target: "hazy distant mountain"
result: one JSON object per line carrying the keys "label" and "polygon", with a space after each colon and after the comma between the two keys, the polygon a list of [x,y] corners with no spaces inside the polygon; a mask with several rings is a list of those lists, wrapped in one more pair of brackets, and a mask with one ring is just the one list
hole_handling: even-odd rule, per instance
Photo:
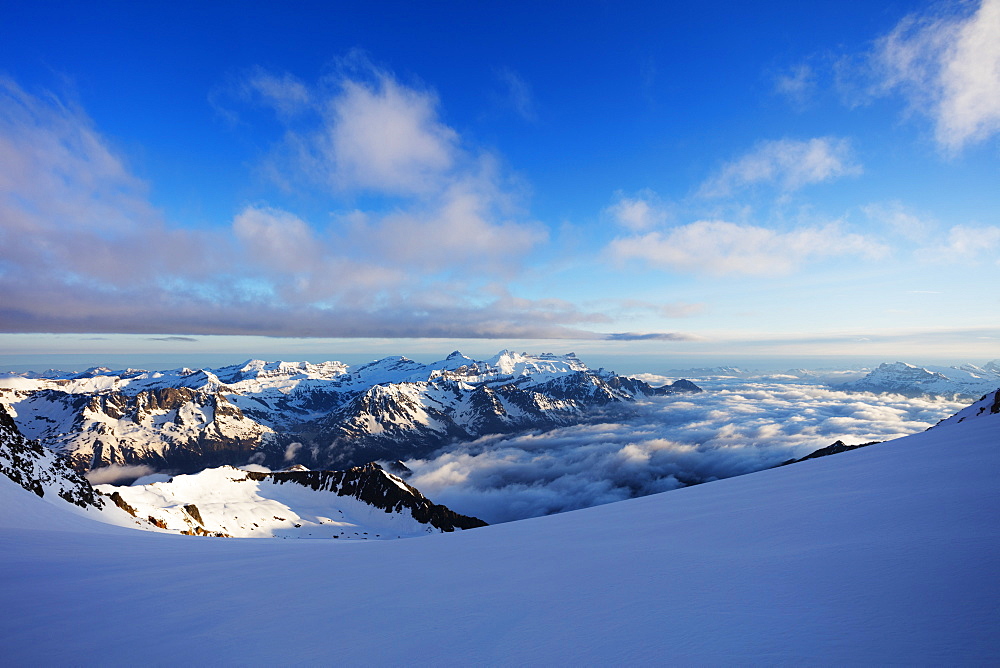
{"label": "hazy distant mountain", "polygon": [[91,369],[83,373],[58,378],[9,375],[0,379],[0,401],[9,405],[23,433],[66,455],[77,470],[84,471],[110,466],[146,466],[159,470],[189,472],[229,464],[259,463],[274,469],[298,463],[313,469],[343,469],[373,461],[422,456],[447,443],[485,435],[561,425],[588,419],[596,409],[625,404],[641,397],[701,391],[695,384],[682,380],[660,388],[604,370],[593,371],[573,354],[534,356],[503,351],[487,361],[475,361],[456,351],[438,363],[422,364],[403,357],[390,357],[354,368],[335,361],[320,364],[253,361],[217,369],[164,371]]}
{"label": "hazy distant mountain", "polygon": [[970,399],[980,397],[985,393],[996,389],[1000,382],[1000,361],[995,360],[981,367],[969,364],[958,366],[928,366],[922,367],[902,362],[884,363],[861,379],[839,385],[840,389],[851,391],[864,391],[878,393],[893,393],[911,397],[922,396],[946,396]]}

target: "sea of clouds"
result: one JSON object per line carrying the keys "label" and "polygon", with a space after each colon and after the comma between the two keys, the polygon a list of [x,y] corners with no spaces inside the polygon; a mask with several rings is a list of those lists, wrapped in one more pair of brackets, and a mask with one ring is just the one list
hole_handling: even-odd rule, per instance
{"label": "sea of clouds", "polygon": [[510,521],[587,507],[756,471],[808,454],[839,440],[852,444],[889,440],[927,429],[965,405],[951,400],[844,392],[826,387],[769,380],[754,382],[738,379],[701,381],[706,393],[657,398],[639,403],[626,412],[606,416],[605,421],[513,435],[493,435],[443,450],[428,458],[405,462],[414,473],[407,481],[437,503],[493,523]]}

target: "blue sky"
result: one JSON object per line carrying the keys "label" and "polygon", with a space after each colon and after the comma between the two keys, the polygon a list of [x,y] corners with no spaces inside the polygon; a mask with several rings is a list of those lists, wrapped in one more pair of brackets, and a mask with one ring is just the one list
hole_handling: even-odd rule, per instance
{"label": "blue sky", "polygon": [[0,344],[8,362],[53,354],[326,357],[445,354],[455,347],[481,354],[503,348],[584,352],[597,361],[638,357],[699,364],[764,358],[953,361],[1000,358],[1000,138],[1000,0],[977,3],[468,3],[21,3],[4,8],[0,69]]}

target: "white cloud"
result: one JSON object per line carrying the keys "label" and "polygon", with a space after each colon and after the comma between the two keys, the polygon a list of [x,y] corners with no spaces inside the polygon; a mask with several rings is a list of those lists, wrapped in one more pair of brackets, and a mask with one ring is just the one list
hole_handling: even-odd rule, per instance
{"label": "white cloud", "polygon": [[634,231],[641,231],[660,226],[668,220],[666,208],[655,194],[650,191],[643,191],[633,198],[620,193],[616,194],[619,200],[605,210],[618,225]]}
{"label": "white cloud", "polygon": [[155,470],[149,466],[141,465],[114,465],[89,471],[84,475],[92,485],[107,484],[129,484],[134,480],[154,474]]}
{"label": "white cloud", "polygon": [[33,96],[8,79],[0,79],[0,218],[3,222],[0,261],[45,283],[67,276],[80,283],[96,281],[106,285],[130,286],[147,281],[151,273],[174,270],[194,274],[204,271],[212,252],[213,243],[204,243],[210,236],[167,227],[160,214],[147,201],[145,183],[133,176],[123,160],[97,131],[84,111],[49,94]]}
{"label": "white cloud", "polygon": [[302,112],[309,107],[312,101],[312,95],[305,84],[289,73],[277,75],[258,68],[244,81],[244,91],[247,96],[257,95],[269,106],[273,107],[279,114],[285,117],[292,117]]}
{"label": "white cloud", "polygon": [[926,216],[916,214],[897,201],[882,203],[875,203],[862,207],[863,213],[871,220],[886,226],[894,233],[908,240],[918,242],[925,242],[933,233],[937,225]]}
{"label": "white cloud", "polygon": [[315,127],[289,129],[273,171],[287,182],[289,173],[303,174],[307,182],[338,194],[371,193],[392,198],[395,206],[373,210],[356,210],[341,218],[341,241],[372,262],[423,272],[474,271],[478,274],[508,275],[519,270],[526,254],[548,238],[547,230],[537,222],[524,220],[518,205],[521,193],[516,179],[502,170],[498,159],[486,152],[476,153],[466,148],[457,133],[440,120],[436,94],[400,84],[391,74],[364,63],[353,79],[343,75],[309,94],[323,110]]}
{"label": "white cloud", "polygon": [[843,255],[859,255],[875,258],[885,250],[872,240],[861,235],[843,232],[836,223],[818,227],[803,227],[785,232],[749,225],[744,225],[721,221],[700,221],[690,224],[648,234],[615,239],[609,246],[610,255],[619,262],[642,260],[652,267],[668,270],[719,275],[781,275],[793,272],[810,259]]}
{"label": "white cloud", "polygon": [[[364,211],[332,217],[324,226],[263,202],[242,208],[227,226],[189,230],[170,224],[147,200],[145,187],[84,112],[48,93],[35,96],[0,78],[0,294],[0,326],[10,332],[114,332],[152,334],[255,334],[277,336],[369,337],[536,338],[599,337],[574,326],[602,319],[600,315],[538,301],[507,299],[481,287],[521,269],[524,255],[547,237],[543,226],[522,220],[516,206],[518,192],[489,155],[475,157],[457,151],[448,130],[439,146],[462,159],[453,166],[402,140],[401,154],[383,159],[382,174],[399,176],[394,187],[434,181],[434,189],[396,206],[391,214]],[[346,85],[338,95],[346,108],[382,106],[419,120],[410,128],[443,128],[431,115],[433,98],[384,78],[377,84]],[[270,80],[257,73],[257,86],[270,91],[287,83],[283,77]],[[299,95],[294,81],[287,97],[318,101],[315,92]],[[306,113],[297,122],[301,127],[317,120]],[[422,176],[448,166],[428,181]],[[323,124],[327,136],[341,131]],[[412,101],[418,111],[404,109]]]}
{"label": "white cloud", "polygon": [[894,438],[924,430],[963,406],[957,402],[845,393],[816,386],[737,382],[715,386],[712,391],[689,397],[666,397],[635,407],[635,412],[611,415],[608,422],[509,436],[490,436],[423,460],[407,462],[415,476],[409,481],[435,501],[494,523],[574,509],[672,489],[688,483],[711,480],[758,470],[824,447],[839,439],[854,444]]}
{"label": "white cloud", "polygon": [[793,103],[798,106],[804,106],[816,88],[816,73],[810,65],[802,63],[792,68],[785,73],[780,74],[775,77],[775,90],[780,94],[785,96]]}
{"label": "white cloud", "polygon": [[808,185],[860,174],[863,168],[855,162],[850,144],[845,138],[821,137],[802,141],[785,139],[761,142],[749,153],[725,165],[718,173],[702,184],[699,194],[706,197],[725,197],[743,188],[760,184],[772,185],[784,192],[791,192]]}
{"label": "white cloud", "polygon": [[458,134],[438,119],[436,94],[402,86],[386,73],[376,72],[370,81],[342,79],[338,94],[325,102],[325,128],[307,144],[315,166],[324,172],[332,185],[339,189],[360,189],[393,194],[421,194],[441,187],[441,180],[454,164],[458,156]]}
{"label": "white cloud", "polygon": [[292,442],[286,449],[284,456],[284,461],[288,462],[294,460],[297,454],[304,445],[300,442]]}
{"label": "white cloud", "polygon": [[880,92],[900,91],[914,110],[930,116],[935,125],[935,137],[940,146],[950,152],[956,152],[968,145],[983,141],[1000,132],[1000,0],[984,0],[974,12],[966,12],[967,3],[958,4],[958,13],[912,15],[900,22],[892,32],[878,40],[871,61],[879,81]]}
{"label": "white cloud", "polygon": [[541,224],[504,219],[501,213],[504,204],[495,198],[503,195],[495,192],[489,179],[473,178],[452,183],[431,202],[379,217],[373,216],[368,226],[362,229],[366,239],[359,242],[370,247],[374,253],[391,261],[429,271],[440,271],[448,269],[474,269],[479,273],[507,275],[520,269],[524,255],[547,239],[547,231]]}
{"label": "white cloud", "polygon": [[235,235],[258,261],[280,271],[296,272],[313,267],[318,263],[318,242],[311,227],[291,213],[267,207],[247,207],[233,219],[233,230]]}
{"label": "white cloud", "polygon": [[984,261],[994,264],[1000,265],[1000,226],[955,225],[948,230],[944,243],[935,244],[918,250],[917,257],[922,260],[932,262],[955,262],[974,263]]}

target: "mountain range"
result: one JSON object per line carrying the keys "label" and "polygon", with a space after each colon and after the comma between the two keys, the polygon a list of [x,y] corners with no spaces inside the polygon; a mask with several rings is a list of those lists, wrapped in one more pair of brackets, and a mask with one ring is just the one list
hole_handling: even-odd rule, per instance
{"label": "mountain range", "polygon": [[[202,539],[134,529],[92,521],[110,511],[134,519],[105,496],[100,511],[71,491],[87,481],[17,434],[13,421],[0,419],[0,441],[12,445],[0,459],[7,475],[0,475],[0,599],[7,614],[0,631],[4,660],[12,665],[124,665],[138,662],[261,665],[358,661],[373,665],[578,664],[775,665],[993,665],[1000,654],[996,623],[1000,553],[997,434],[1000,429],[1000,391],[994,391],[929,430],[884,443],[728,479],[562,514],[403,541]],[[303,480],[268,483],[308,492],[345,487],[346,478],[315,477],[315,491]],[[264,483],[267,477],[249,476],[232,484]],[[30,481],[58,469],[35,490]],[[208,523],[208,505],[197,512]],[[222,468],[213,475],[238,475]]]}
{"label": "mountain range", "polygon": [[128,466],[191,474],[206,468],[253,463],[277,470],[297,463],[312,469],[345,469],[378,460],[387,461],[427,455],[442,446],[485,435],[551,427],[586,421],[645,397],[702,391],[686,379],[659,387],[603,369],[591,370],[573,353],[565,355],[515,353],[506,350],[487,360],[476,361],[456,351],[438,362],[424,364],[402,357],[389,357],[353,368],[343,363],[269,362],[258,360],[215,369],[179,369],[171,371],[91,369],[81,374],[10,374],[0,379],[0,398],[25,436],[65,455],[73,468],[79,471]]}
{"label": "mountain range", "polygon": [[973,399],[993,390],[1000,384],[1000,360],[994,360],[982,366],[967,364],[959,366],[919,366],[903,362],[883,363],[862,378],[838,385],[837,389],[866,392],[899,394],[908,397],[931,396],[944,396],[965,399]]}
{"label": "mountain range", "polygon": [[66,458],[23,436],[4,408],[0,405],[0,476],[67,511],[79,512],[104,523],[153,531],[217,537],[252,537],[376,539],[399,538],[487,526],[482,520],[461,515],[428,500],[423,494],[375,462],[342,471],[309,471],[300,466],[277,472],[248,471],[226,466],[138,486],[91,485],[87,479],[69,466]]}

